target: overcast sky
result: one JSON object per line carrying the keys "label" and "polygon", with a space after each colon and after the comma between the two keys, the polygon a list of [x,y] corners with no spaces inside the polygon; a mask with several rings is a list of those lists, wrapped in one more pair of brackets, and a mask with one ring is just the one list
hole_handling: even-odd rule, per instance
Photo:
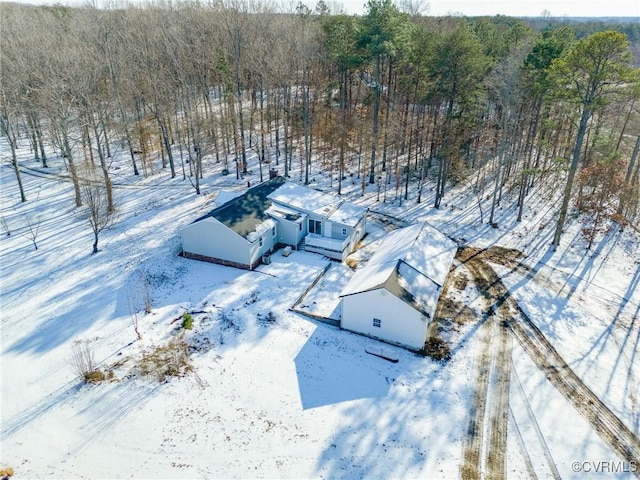
{"label": "overcast sky", "polygon": [[[453,14],[468,16],[496,15],[537,17],[542,16],[543,11],[549,12],[552,17],[640,17],[640,0],[411,0],[430,5],[424,14],[437,16]],[[364,6],[367,0],[324,0],[328,4],[342,4],[346,12],[352,14],[364,14]],[[41,4],[51,4],[60,3],[64,5],[81,5],[88,0],[9,0],[22,3]],[[318,0],[301,0],[306,4],[313,8]],[[296,5],[300,0],[285,0],[281,3]],[[103,3],[102,0],[92,0],[99,5]],[[128,0],[134,3],[139,3],[135,0]],[[147,0],[139,0],[142,4]],[[277,4],[283,0],[275,0]],[[394,0],[400,4],[401,0]]]}
{"label": "overcast sky", "polygon": [[[430,0],[428,15],[443,15],[460,13],[466,16],[495,15],[500,14],[510,16],[541,16],[542,12],[547,9],[553,17],[573,16],[586,17],[604,17],[623,16],[640,17],[640,0]],[[346,10],[350,13],[363,13],[363,6],[366,0],[341,0]],[[307,0],[307,3],[314,3],[314,0]]]}

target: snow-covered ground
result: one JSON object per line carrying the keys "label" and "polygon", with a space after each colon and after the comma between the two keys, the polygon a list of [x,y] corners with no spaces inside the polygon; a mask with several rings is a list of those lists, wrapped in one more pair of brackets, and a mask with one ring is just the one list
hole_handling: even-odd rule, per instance
{"label": "snow-covered ground", "polygon": [[[180,258],[179,228],[209,210],[219,190],[240,190],[247,182],[216,172],[203,180],[203,195],[197,196],[188,182],[161,172],[148,179],[135,179],[123,164],[114,174],[119,221],[100,235],[100,253],[91,256],[92,233],[74,204],[71,184],[47,175],[22,174],[29,202],[20,204],[13,170],[6,162],[0,168],[0,204],[3,220],[12,234],[0,237],[1,365],[1,412],[0,467],[11,466],[19,478],[458,478],[472,397],[478,336],[474,322],[459,327],[451,360],[445,364],[387,345],[400,360],[395,364],[364,353],[371,341],[288,310],[326,266],[326,259],[304,252],[272,256],[272,263],[251,272]],[[498,230],[480,222],[476,197],[460,191],[448,193],[442,210],[432,210],[430,195],[419,205],[414,200],[377,202],[374,188],[360,196],[358,181],[345,185],[345,195],[357,203],[409,222],[427,220],[451,237],[475,246],[501,245],[522,250],[531,273],[496,268],[519,303],[575,371],[637,437],[640,433],[640,321],[640,239],[632,230],[610,232],[590,251],[585,251],[576,222],[570,223],[558,252],[549,251],[555,208],[546,201],[529,200],[526,219],[518,224],[511,208],[498,213]],[[554,463],[562,478],[583,478],[589,463],[621,461],[545,377],[514,341],[507,459],[509,478],[527,478],[527,457],[540,478],[548,478]],[[141,355],[179,335],[178,317],[185,311],[194,311],[194,329],[184,333],[192,347],[193,373],[162,383],[134,374]],[[348,279],[350,267],[333,264],[305,300],[309,312],[335,318],[340,313],[334,295]],[[116,381],[83,386],[70,366],[71,349],[77,340],[89,341],[101,366],[114,370]],[[151,314],[142,313],[142,277],[147,279],[153,309]],[[593,478],[632,478],[632,473],[608,470]],[[136,306],[142,340],[136,340],[130,306]],[[385,231],[373,228],[366,243],[372,249]],[[23,167],[39,168],[26,149],[20,154]],[[28,223],[38,227],[36,251],[28,234]],[[52,173],[64,173],[60,159],[50,159]],[[471,305],[476,300],[470,287],[460,297]],[[318,172],[312,186],[330,190]],[[9,158],[5,144],[1,144],[0,157]],[[364,247],[360,262],[370,255]],[[257,182],[256,168],[249,181]]]}

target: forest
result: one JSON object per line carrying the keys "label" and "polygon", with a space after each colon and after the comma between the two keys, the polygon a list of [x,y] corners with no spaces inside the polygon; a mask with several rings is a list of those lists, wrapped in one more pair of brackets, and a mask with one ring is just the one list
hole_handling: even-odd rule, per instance
{"label": "forest", "polygon": [[116,210],[112,184],[112,158],[118,154],[128,157],[131,175],[154,178],[182,176],[195,194],[200,194],[203,175],[215,169],[243,180],[249,173],[249,159],[257,159],[251,182],[266,180],[274,170],[308,185],[317,172],[331,177],[331,187],[340,195],[347,180],[376,193],[379,202],[425,202],[425,188],[435,192],[433,207],[438,208],[455,185],[465,185],[479,198],[491,198],[491,208],[481,220],[495,225],[494,210],[503,202],[515,202],[521,219],[530,195],[544,195],[557,204],[557,223],[553,243],[558,246],[567,216],[580,213],[590,247],[597,233],[614,223],[639,230],[640,198],[640,47],[639,24],[516,19],[501,16],[476,18],[422,16],[417,3],[368,0],[364,16],[347,15],[320,0],[313,10],[303,4],[282,6],[243,0],[218,0],[210,2],[159,2],[103,8],[0,4],[0,132],[13,151],[12,163],[22,201],[28,201],[21,182],[17,148],[27,143],[44,169],[51,157],[63,157],[74,188],[75,206],[96,205],[95,195],[104,196],[104,209]]}

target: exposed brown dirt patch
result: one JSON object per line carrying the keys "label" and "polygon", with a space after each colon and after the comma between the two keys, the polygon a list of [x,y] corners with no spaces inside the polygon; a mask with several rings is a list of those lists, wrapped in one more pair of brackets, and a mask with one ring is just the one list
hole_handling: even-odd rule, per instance
{"label": "exposed brown dirt patch", "polygon": [[476,320],[477,315],[473,310],[459,301],[448,297],[442,297],[438,304],[434,319],[439,322],[442,322],[446,324],[454,323],[459,324],[464,324]]}
{"label": "exposed brown dirt patch", "polygon": [[467,275],[461,272],[457,272],[456,274],[452,276],[451,283],[450,283],[452,287],[459,291],[464,291],[469,283],[469,279]]}

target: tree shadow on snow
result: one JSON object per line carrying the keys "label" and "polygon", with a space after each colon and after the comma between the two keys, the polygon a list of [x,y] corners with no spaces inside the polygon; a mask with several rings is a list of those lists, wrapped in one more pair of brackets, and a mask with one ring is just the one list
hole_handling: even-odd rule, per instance
{"label": "tree shadow on snow", "polygon": [[[404,355],[399,364],[401,369],[385,394],[358,402],[352,402],[343,409],[339,428],[328,439],[323,451],[316,464],[316,473],[323,478],[417,478],[426,477],[451,478],[457,470],[457,456],[461,450],[461,442],[467,421],[467,406],[464,399],[468,399],[472,392],[468,386],[452,380],[451,374],[455,371],[422,358],[411,359]],[[442,470],[442,465],[448,465],[446,472]]]}
{"label": "tree shadow on snow", "polygon": [[64,385],[44,398],[33,406],[10,419],[4,419],[2,423],[2,429],[0,432],[0,437],[4,439],[18,432],[28,425],[42,417],[62,403],[75,397],[82,387],[82,382],[74,381]]}
{"label": "tree shadow on snow", "polygon": [[87,419],[87,425],[82,429],[84,438],[68,453],[76,454],[91,444],[99,440],[102,434],[108,431],[112,426],[125,419],[128,414],[135,410],[142,410],[145,403],[152,399],[165,384],[158,382],[128,382],[106,383],[93,388],[90,394],[93,398],[84,408],[78,411],[77,416],[81,416]]}

